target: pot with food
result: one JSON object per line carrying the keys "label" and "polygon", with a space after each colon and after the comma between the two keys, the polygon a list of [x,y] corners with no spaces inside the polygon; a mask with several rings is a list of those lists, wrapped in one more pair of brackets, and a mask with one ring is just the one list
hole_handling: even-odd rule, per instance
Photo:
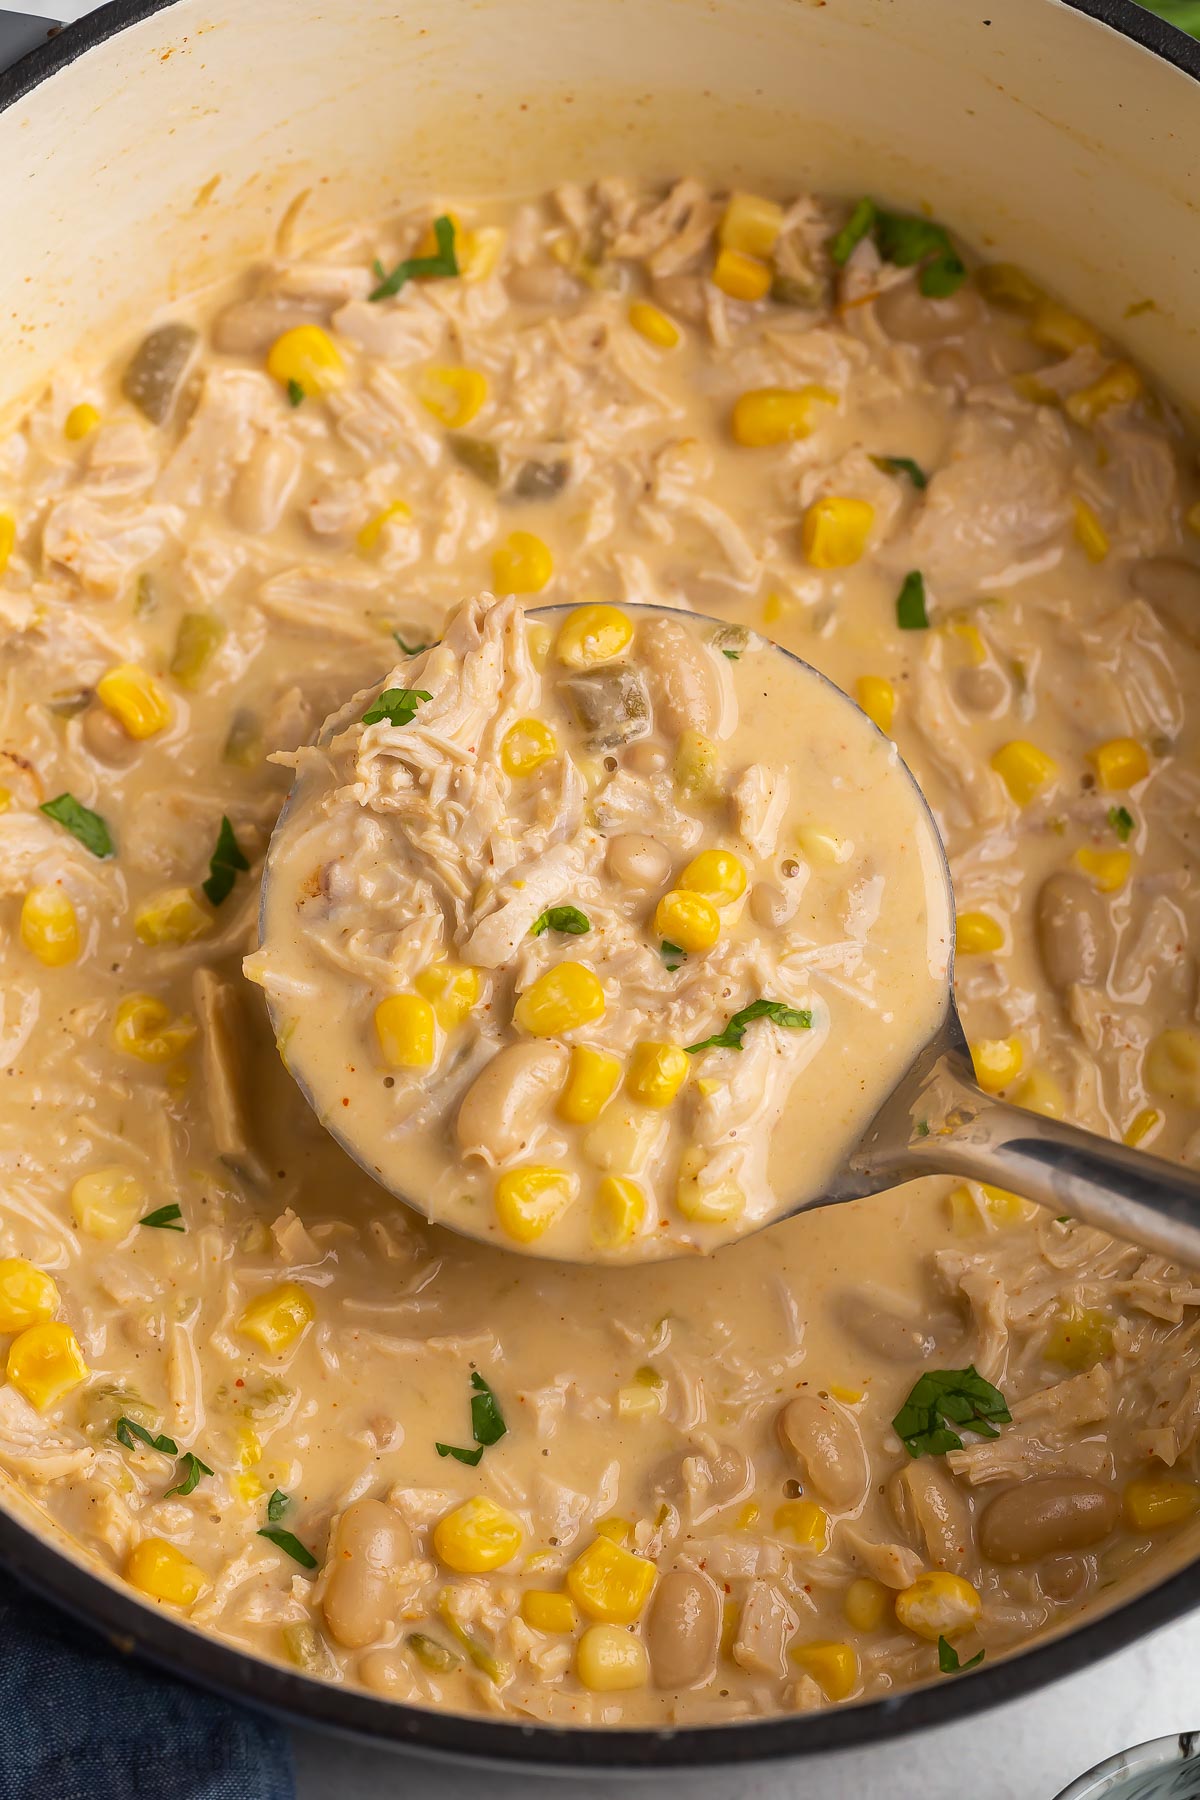
{"label": "pot with food", "polygon": [[439,194],[308,234],[293,220],[272,248],[56,373],[0,442],[4,931],[0,1468],[91,1569],[216,1645],[258,1693],[384,1735],[422,1735],[429,1714],[475,1715],[490,1754],[530,1727],[604,1728],[639,1760],[653,1733],[778,1721],[782,1749],[832,1709],[890,1730],[874,1701],[920,1709],[922,1685],[982,1692],[996,1664],[1097,1616],[1188,1558],[1199,1497],[1195,1280],[1189,1269],[990,1183],[935,1177],[795,1218],[943,1019],[950,948],[940,835],[958,906],[954,996],[980,1088],[1025,1110],[1193,1165],[1200,1094],[1194,958],[1200,491],[1193,438],[1169,396],[1107,332],[1028,273],[900,204],[605,171],[501,202]]}

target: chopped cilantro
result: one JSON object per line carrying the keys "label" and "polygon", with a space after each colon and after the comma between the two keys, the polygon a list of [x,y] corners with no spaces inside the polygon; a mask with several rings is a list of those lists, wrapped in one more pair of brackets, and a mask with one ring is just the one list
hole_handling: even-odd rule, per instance
{"label": "chopped cilantro", "polygon": [[280,1489],[276,1488],[271,1494],[267,1503],[266,1514],[269,1523],[274,1524],[280,1520],[290,1504],[290,1496]]}
{"label": "chopped cilantro", "polygon": [[1124,806],[1110,808],[1107,815],[1108,822],[1122,843],[1127,842],[1135,827],[1135,822],[1131,814]]}
{"label": "chopped cilantro", "polygon": [[811,1028],[812,1012],[808,1009],[793,1009],[782,1002],[761,998],[741,1009],[731,1017],[722,1031],[698,1043],[685,1047],[686,1054],[694,1054],[710,1048],[742,1049],[744,1034],[749,1024],[760,1018],[767,1017],[775,1024],[785,1027],[803,1029]]}
{"label": "chopped cilantro", "polygon": [[317,1569],[318,1561],[307,1548],[290,1532],[281,1528],[266,1527],[258,1530],[257,1535],[266,1538],[307,1570]]}
{"label": "chopped cilantro", "polygon": [[591,930],[590,920],[580,909],[571,905],[551,907],[541,914],[529,929],[529,935],[539,936],[550,930],[569,935],[583,935]]}
{"label": "chopped cilantro", "polygon": [[675,972],[687,959],[687,953],[679,946],[664,940],[660,946],[660,953],[668,971]]}
{"label": "chopped cilantro", "polygon": [[421,653],[429,647],[426,643],[409,645],[402,637],[398,631],[393,630],[392,635],[396,643],[403,653],[411,657]]}
{"label": "chopped cilantro", "polygon": [[440,1457],[451,1457],[469,1466],[476,1467],[482,1458],[484,1447],[480,1446],[472,1450],[445,1444],[435,1441],[435,1450]]}
{"label": "chopped cilantro", "polygon": [[298,407],[303,401],[305,397],[305,390],[300,382],[294,378],[290,378],[287,383],[287,395],[289,403],[293,408]]}
{"label": "chopped cilantro", "polygon": [[920,216],[890,213],[879,209],[871,199],[865,197],[858,202],[845,225],[830,241],[830,253],[836,265],[844,265],[859,242],[869,234],[873,234],[882,257],[893,265],[906,268],[922,264],[917,286],[926,298],[943,298],[955,292],[966,277],[965,265],[955,251],[945,228]]}
{"label": "chopped cilantro", "polygon": [[937,1639],[939,1668],[942,1673],[955,1673],[964,1672],[978,1666],[985,1658],[985,1650],[981,1649],[965,1663],[960,1662],[958,1654],[952,1644],[942,1635]]}
{"label": "chopped cilantro", "polygon": [[886,473],[907,476],[916,490],[924,490],[928,484],[928,477],[914,460],[901,456],[877,455],[870,458],[874,465]]}
{"label": "chopped cilantro", "polygon": [[124,1447],[133,1450],[138,1442],[165,1455],[174,1456],[178,1454],[178,1447],[175,1440],[164,1434],[155,1435],[134,1420],[122,1415],[115,1425],[115,1436]]}
{"label": "chopped cilantro", "polygon": [[214,1471],[191,1451],[184,1453],[176,1472],[181,1478],[175,1485],[167,1490],[164,1498],[176,1493],[186,1496],[194,1490],[202,1476],[212,1476]]}
{"label": "chopped cilantro", "polygon": [[906,630],[927,629],[929,622],[926,607],[926,598],[923,574],[918,571],[910,571],[905,577],[896,601],[896,613],[898,628]]}
{"label": "chopped cilantro", "polygon": [[141,1225],[153,1228],[183,1232],[186,1228],[182,1222],[182,1214],[180,1206],[174,1202],[155,1210],[138,1221]]}
{"label": "chopped cilantro", "polygon": [[439,1456],[449,1456],[471,1467],[478,1465],[484,1450],[499,1441],[508,1431],[494,1394],[487,1382],[476,1370],[471,1377],[472,1390],[471,1403],[472,1434],[477,1448],[471,1450],[436,1442],[435,1448]]}
{"label": "chopped cilantro", "polygon": [[434,220],[433,228],[437,251],[433,256],[411,257],[402,261],[388,274],[377,260],[373,267],[379,283],[367,297],[373,302],[378,302],[398,294],[410,279],[424,277],[456,277],[460,273],[455,248],[455,228],[452,219],[445,214]]}
{"label": "chopped cilantro", "polygon": [[835,264],[843,266],[859,243],[874,227],[876,220],[876,209],[873,201],[866,196],[857,202],[846,223],[832,239],[830,245],[830,253]]}
{"label": "chopped cilantro", "polygon": [[725,649],[721,652],[728,660],[739,660],[741,653],[739,650]]}
{"label": "chopped cilantro", "polygon": [[964,1369],[928,1371],[920,1377],[891,1423],[911,1456],[940,1455],[963,1447],[961,1437],[949,1427],[952,1423],[988,1439],[999,1436],[993,1421],[1010,1422],[1011,1415],[1002,1393],[978,1374],[972,1365]]}
{"label": "chopped cilantro", "polygon": [[369,724],[385,721],[395,727],[401,727],[410,723],[415,716],[419,704],[429,701],[432,696],[428,691],[403,688],[391,688],[383,691],[369,709],[364,713],[362,723]]}
{"label": "chopped cilantro", "polygon": [[210,860],[210,875],[202,884],[203,891],[213,907],[221,905],[233,890],[238,872],[247,872],[250,865],[238,844],[231,824],[227,816],[223,816],[216,844]]}
{"label": "chopped cilantro", "polygon": [[40,811],[60,824],[74,836],[97,858],[106,859],[114,856],[114,845],[106,823],[102,817],[82,804],[67,791],[40,805]]}

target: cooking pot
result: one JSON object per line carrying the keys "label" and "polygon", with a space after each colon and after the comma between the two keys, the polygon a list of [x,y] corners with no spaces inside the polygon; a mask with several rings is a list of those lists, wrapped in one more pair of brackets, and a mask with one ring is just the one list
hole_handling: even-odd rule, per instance
{"label": "cooking pot", "polygon": [[[259,254],[287,208],[301,203],[304,230],[419,196],[526,190],[616,169],[650,177],[692,170],[722,185],[862,193],[934,212],[993,254],[1018,261],[1119,338],[1187,408],[1200,415],[1200,219],[1200,47],[1125,0],[606,0],[368,0],[116,0],[48,42],[0,79],[0,316],[6,321],[0,421],[72,354],[89,355],[224,268]],[[0,1485],[0,1557],[21,1579],[108,1633],[117,1647],[280,1715],[391,1745],[530,1766],[662,1768],[797,1756],[896,1736],[1014,1698],[1117,1650],[1200,1602],[1200,1562],[1157,1568],[1140,1592],[1028,1651],[964,1677],[829,1711],[709,1729],[594,1731],[453,1715],[403,1706],[254,1659],[145,1604],[53,1529],[25,1494]]]}

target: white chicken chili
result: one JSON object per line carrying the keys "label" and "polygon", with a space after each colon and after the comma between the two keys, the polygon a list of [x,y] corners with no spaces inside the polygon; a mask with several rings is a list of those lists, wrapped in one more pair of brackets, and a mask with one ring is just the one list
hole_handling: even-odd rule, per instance
{"label": "white chicken chili", "polygon": [[556,1257],[650,1257],[712,1247],[821,1190],[945,1013],[951,914],[937,834],[891,743],[829,683],[752,632],[674,612],[592,605],[527,617],[517,599],[483,599],[452,614],[443,642],[399,662],[377,692],[355,698],[296,759],[298,784],[272,846],[261,949],[245,967],[267,990],[285,1059],[330,1127],[386,1185],[455,1229]]}
{"label": "white chicken chili", "polygon": [[[289,241],[97,363],[65,367],[0,444],[0,1090],[0,1467],[118,1580],[241,1649],[403,1701],[554,1724],[719,1724],[876,1697],[1004,1655],[1094,1612],[1186,1548],[1200,1497],[1200,1288],[1181,1269],[998,1191],[941,1179],[783,1222],[709,1256],[581,1268],[440,1230],[376,1185],[321,1126],[281,1064],[260,989],[247,982],[264,856],[299,751],[351,694],[364,700],[301,765],[345,789],[313,830],[379,834],[365,926],[338,943],[328,855],[313,857],[305,977],[338,985],[309,1021],[332,1057],[358,1033],[352,1105],[417,1103],[441,1108],[461,1059],[516,1047],[554,1059],[544,1164],[578,1170],[578,1198],[553,1231],[589,1233],[602,1180],[632,1180],[680,1232],[676,1182],[586,1161],[587,1136],[620,1116],[642,1041],[689,1049],[762,997],[814,1021],[748,1020],[741,1047],[695,1053],[664,1120],[677,1165],[709,1102],[768,1054],[804,1055],[783,1112],[811,1076],[832,1109],[859,1103],[835,1072],[871,993],[870,881],[888,847],[805,807],[800,778],[760,852],[746,769],[779,770],[779,747],[748,684],[771,636],[858,699],[919,779],[947,848],[957,899],[956,996],[982,1084],[1022,1104],[1194,1164],[1199,1156],[1200,493],[1194,448],[1172,407],[1098,331],[1011,266],[970,261],[940,226],[873,206],[640,189],[611,176],[514,206],[419,207],[299,248]],[[565,781],[582,787],[580,828],[541,854],[606,840],[596,891],[546,890],[520,933],[507,807],[452,809],[453,739],[428,730],[491,632],[501,690],[562,744],[512,792],[527,844],[562,815]],[[582,676],[556,649],[564,611],[521,631],[512,596],[531,607],[612,606],[635,631],[623,657],[651,698],[646,738],[588,751],[564,686]],[[718,944],[668,969],[652,916],[702,856],[737,857],[747,891],[717,913]],[[668,625],[738,705],[727,736],[656,707],[649,649]],[[604,988],[605,1017],[542,1038],[511,1021],[544,972],[575,962]],[[405,773],[420,745],[453,904],[414,905]],[[384,1070],[375,1007],[414,994],[434,1011],[432,1064]],[[576,1047],[618,1060],[620,1086],[593,1124],[557,1115]],[[496,1179],[532,1159],[499,1147],[487,1117],[453,1166],[492,1225]],[[628,928],[664,999],[636,1021],[599,950]],[[719,797],[701,806],[675,780],[686,731],[712,739]],[[790,1195],[756,1126],[745,1211]],[[646,828],[648,804],[699,828],[693,843]],[[384,1013],[386,1041],[403,1049],[426,1012]],[[729,996],[706,992],[711,959],[730,959]],[[528,928],[573,907],[589,931]],[[636,757],[667,758],[646,802]],[[823,953],[791,978],[787,943]],[[489,959],[465,957],[474,933],[496,933]]]}

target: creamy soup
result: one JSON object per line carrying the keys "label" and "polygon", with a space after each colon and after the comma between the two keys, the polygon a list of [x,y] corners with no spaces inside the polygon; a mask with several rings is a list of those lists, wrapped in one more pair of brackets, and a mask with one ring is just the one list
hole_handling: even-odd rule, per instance
{"label": "creamy soup", "polygon": [[945,1016],[950,903],[934,828],[892,744],[820,676],[745,629],[596,604],[527,617],[518,598],[457,609],[441,643],[399,663],[375,693],[357,696],[297,758],[298,782],[270,851],[263,948],[245,967],[267,990],[285,1059],[332,1130],[383,1183],[441,1224],[555,1257],[643,1258],[711,1248],[822,1191],[885,1097]]}
{"label": "creamy soup", "polygon": [[[1095,329],[1004,264],[970,268],[942,228],[872,207],[712,195],[688,179],[654,194],[611,178],[519,205],[444,214],[433,204],[302,248],[289,243],[95,366],[65,368],[0,447],[2,1010],[0,1463],[96,1558],[148,1600],[245,1649],[405,1701],[557,1722],[724,1722],[857,1700],[1008,1653],[1098,1607],[1179,1542],[1197,1505],[1200,1291],[1184,1271],[994,1190],[936,1180],[778,1225],[708,1257],[594,1269],[525,1258],[430,1225],[372,1182],[323,1130],[279,1060],[260,991],[241,972],[256,943],[261,862],[299,749],[352,693],[383,694],[467,594],[690,611],[778,639],[858,698],[918,775],[948,847],[958,902],[957,996],[982,1083],[1024,1105],[1193,1163],[1200,1155],[1196,1003],[1200,515],[1194,451],[1172,409]],[[548,931],[524,950],[532,968],[567,951]]]}

